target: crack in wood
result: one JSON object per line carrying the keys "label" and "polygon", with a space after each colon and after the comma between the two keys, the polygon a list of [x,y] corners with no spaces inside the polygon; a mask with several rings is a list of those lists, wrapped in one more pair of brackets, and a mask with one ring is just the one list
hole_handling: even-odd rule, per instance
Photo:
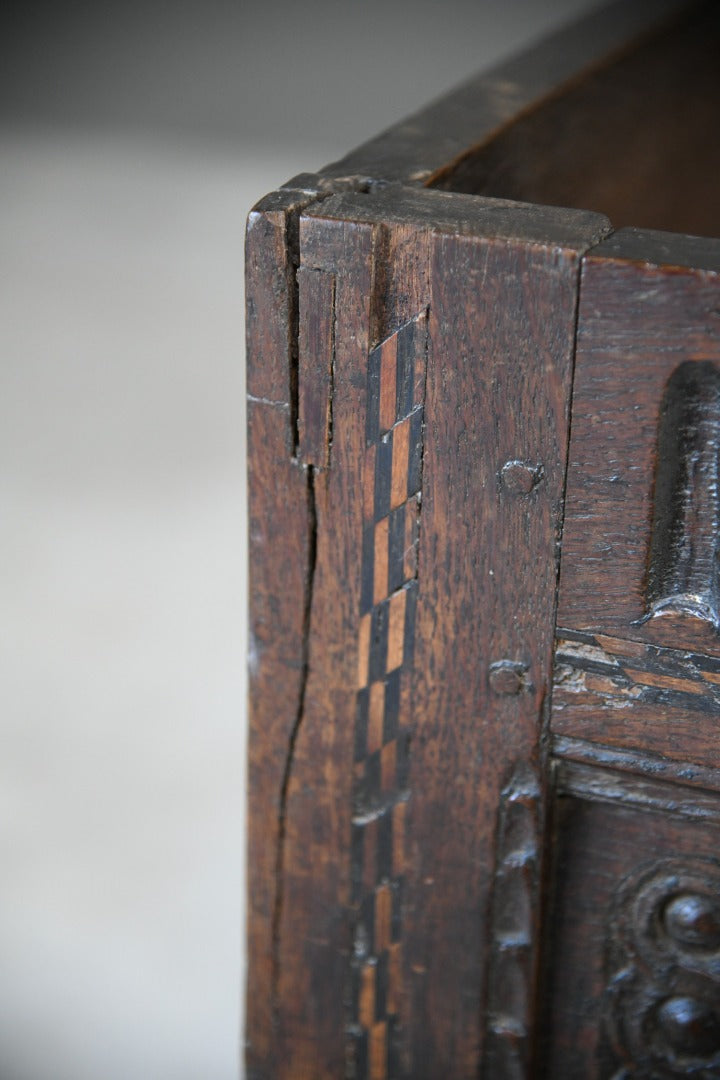
{"label": "crack in wood", "polygon": [[310,465],[302,466],[306,475],[308,546],[308,566],[305,583],[301,655],[301,674],[297,710],[289,737],[279,801],[277,843],[275,869],[275,894],[272,923],[272,964],[271,987],[272,1013],[275,1026],[279,1025],[280,933],[284,899],[284,864],[288,794],[297,742],[304,718],[306,693],[309,674],[309,651],[314,583],[317,555],[317,517],[315,487],[315,468]]}

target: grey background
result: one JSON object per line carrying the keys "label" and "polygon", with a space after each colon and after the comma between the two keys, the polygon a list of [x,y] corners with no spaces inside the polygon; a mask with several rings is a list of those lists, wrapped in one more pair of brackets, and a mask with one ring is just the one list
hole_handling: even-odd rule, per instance
{"label": "grey background", "polygon": [[0,1079],[17,1080],[235,1080],[238,1074],[243,957],[245,560],[242,263],[243,218],[255,199],[290,176],[333,159],[425,101],[590,6],[586,0],[453,0],[447,3],[241,3],[149,0],[145,3],[51,3],[5,7],[0,30],[0,318],[1,709],[0,800]]}

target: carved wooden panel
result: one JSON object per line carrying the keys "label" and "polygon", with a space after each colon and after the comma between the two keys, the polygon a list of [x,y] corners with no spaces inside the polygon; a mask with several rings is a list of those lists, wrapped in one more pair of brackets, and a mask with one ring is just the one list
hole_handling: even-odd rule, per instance
{"label": "carved wooden panel", "polygon": [[720,639],[717,632],[720,439],[720,240],[674,240],[663,234],[626,229],[612,235],[584,259],[578,327],[576,368],[558,613],[558,635],[552,727],[556,735],[668,756],[689,764],[718,766],[712,749],[717,728],[716,684],[720,684]]}
{"label": "carved wooden panel", "polygon": [[614,1055],[623,1063],[626,1076],[644,1080],[692,1076],[715,1077],[720,1069],[720,860],[684,852],[675,856],[645,860],[622,880],[615,892],[609,918],[603,1010],[604,1034]]}
{"label": "carved wooden panel", "polygon": [[[717,441],[714,373],[720,363],[720,241],[697,241],[688,247],[686,263],[668,272],[662,234],[627,229],[614,234],[584,259],[578,330],[573,425],[570,454],[558,624],[576,630],[591,630],[674,647],[679,641],[720,656],[713,620],[660,614],[646,620],[665,589],[677,595],[685,588],[676,571],[663,566],[668,558],[677,562],[683,544],[673,540],[683,528],[711,531],[714,510],[710,493],[713,486],[712,447]],[[663,462],[656,478],[656,462],[661,448]]]}
{"label": "carved wooden panel", "polygon": [[566,1080],[660,1080],[691,1075],[708,1079],[717,1076],[720,1051],[720,878],[720,797],[701,798],[694,791],[663,782],[636,780],[596,768],[564,764],[559,769],[554,817],[556,844],[553,872],[552,908],[546,941],[545,1016],[541,1076]]}
{"label": "carved wooden panel", "polygon": [[582,279],[552,706],[553,750],[559,755],[555,861],[550,937],[548,1035],[543,1053],[545,1076],[659,1080],[680,1076],[717,1077],[720,1063],[720,943],[715,924],[720,915],[720,867],[716,861],[720,800],[706,789],[720,788],[717,747],[720,675],[718,624],[718,480],[720,457],[720,244],[715,241],[673,241],[662,234],[620,230],[585,257]]}

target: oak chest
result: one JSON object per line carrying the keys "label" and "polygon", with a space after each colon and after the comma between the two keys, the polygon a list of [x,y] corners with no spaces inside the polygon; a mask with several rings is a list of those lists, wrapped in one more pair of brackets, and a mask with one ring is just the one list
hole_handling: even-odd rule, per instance
{"label": "oak chest", "polygon": [[251,211],[247,242],[251,585],[250,887],[247,1065],[251,1080],[432,1079],[720,1077],[720,239],[720,14],[716,4],[618,3],[459,90],[317,174],[298,176]]}

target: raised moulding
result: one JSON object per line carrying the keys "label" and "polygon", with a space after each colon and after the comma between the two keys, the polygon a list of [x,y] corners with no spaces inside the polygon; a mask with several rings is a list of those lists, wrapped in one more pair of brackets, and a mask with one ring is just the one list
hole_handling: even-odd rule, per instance
{"label": "raised moulding", "polygon": [[646,594],[647,608],[643,621],[668,613],[683,614],[701,619],[720,630],[720,591],[718,583],[718,539],[720,527],[720,370],[708,361],[687,361],[677,367],[668,381],[663,398],[659,422],[653,520]]}

